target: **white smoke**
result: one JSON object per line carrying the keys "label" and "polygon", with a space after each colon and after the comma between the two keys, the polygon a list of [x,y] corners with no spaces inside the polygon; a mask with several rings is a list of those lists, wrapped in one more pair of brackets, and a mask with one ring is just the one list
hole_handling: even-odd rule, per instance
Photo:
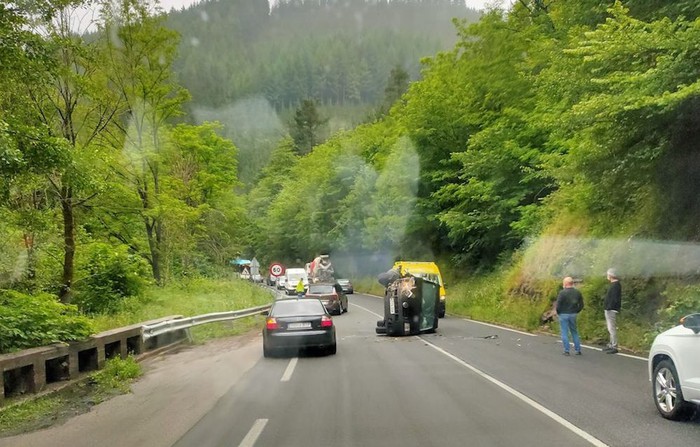
{"label": "white smoke", "polygon": [[700,244],[687,242],[634,239],[605,239],[574,237],[557,237],[551,236],[532,240],[527,244],[524,260],[524,273],[531,277],[540,278],[560,277],[566,275],[581,277],[604,276],[608,268],[615,268],[620,276],[637,277],[662,277],[700,274]]}

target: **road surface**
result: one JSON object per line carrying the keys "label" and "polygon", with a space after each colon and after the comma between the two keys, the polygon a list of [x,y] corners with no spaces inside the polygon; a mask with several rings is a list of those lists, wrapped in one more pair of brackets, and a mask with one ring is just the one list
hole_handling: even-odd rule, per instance
{"label": "road surface", "polygon": [[[375,335],[374,328],[382,307],[379,298],[350,294],[350,313],[334,317],[338,339],[338,355],[262,359],[262,339],[258,334],[217,355],[209,353],[196,360],[177,361],[179,356],[196,356],[201,347],[169,357],[161,378],[144,389],[137,388],[113,411],[110,402],[97,407],[103,418],[83,414],[81,425],[71,421],[60,427],[26,436],[0,440],[11,446],[71,445],[81,446],[100,438],[101,445],[198,447],[219,446],[538,446],[552,445],[591,446],[697,445],[700,439],[700,423],[697,419],[678,423],[664,420],[655,412],[644,361],[637,358],[606,354],[586,348],[583,356],[564,357],[557,337],[522,333],[453,317],[442,319],[437,333],[418,337],[395,338]],[[124,425],[124,412],[131,404],[131,419]],[[139,409],[144,403],[156,400],[146,412]],[[186,396],[197,401],[185,406]],[[171,402],[169,394],[180,397]]]}

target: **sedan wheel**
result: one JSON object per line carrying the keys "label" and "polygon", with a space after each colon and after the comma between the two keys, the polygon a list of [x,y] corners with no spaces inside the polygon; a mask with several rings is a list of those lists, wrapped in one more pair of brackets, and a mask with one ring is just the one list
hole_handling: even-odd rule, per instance
{"label": "sedan wheel", "polygon": [[672,420],[677,420],[681,418],[686,407],[675,366],[671,360],[662,360],[656,367],[654,371],[654,383],[653,390],[655,403],[658,410],[663,417]]}

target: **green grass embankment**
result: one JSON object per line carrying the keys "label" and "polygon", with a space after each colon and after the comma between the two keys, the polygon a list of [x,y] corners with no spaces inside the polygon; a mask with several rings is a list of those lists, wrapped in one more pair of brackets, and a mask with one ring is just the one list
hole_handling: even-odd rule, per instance
{"label": "green grass embankment", "polygon": [[[246,281],[233,279],[194,279],[160,287],[150,287],[142,297],[126,299],[121,311],[110,315],[94,316],[95,327],[97,332],[138,323],[171,315],[193,316],[210,313],[237,310],[268,304],[273,300],[269,292],[261,287]],[[231,321],[207,324],[193,328],[191,332],[195,341],[201,342],[214,338],[242,334],[260,325],[263,317],[258,316]]]}
{"label": "green grass embankment", "polygon": [[[543,324],[540,319],[543,313],[551,308],[558,289],[556,280],[550,280],[538,290],[532,290],[528,296],[518,294],[507,285],[512,281],[505,272],[496,272],[491,274],[475,276],[457,283],[447,290],[448,298],[447,309],[448,313],[481,321],[499,324],[528,331],[540,331],[559,335],[559,326],[557,320]],[[578,323],[580,335],[587,344],[603,345],[609,341],[600,295],[604,294],[604,287],[597,283],[579,286],[584,296],[585,307],[579,316]],[[655,325],[638,317],[625,309],[623,304],[623,309],[618,319],[618,336],[620,346],[633,352],[644,353],[648,350],[654,336],[660,329]]]}

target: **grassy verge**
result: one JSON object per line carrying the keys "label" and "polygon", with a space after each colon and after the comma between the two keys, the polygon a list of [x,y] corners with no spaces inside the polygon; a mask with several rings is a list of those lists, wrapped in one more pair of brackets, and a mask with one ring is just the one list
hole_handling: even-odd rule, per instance
{"label": "grassy verge", "polygon": [[104,401],[116,395],[128,393],[132,382],[141,375],[140,365],[130,357],[125,360],[119,359],[109,360],[103,369],[90,375],[87,380],[78,382],[58,392],[10,406],[0,410],[0,436],[10,436],[40,429],[64,422],[71,417],[87,412],[91,407]]}
{"label": "grassy verge", "polygon": [[354,290],[360,293],[373,294],[373,295],[382,296],[384,295],[384,288],[377,281],[376,277],[364,277],[353,279],[352,281],[354,288]]}
{"label": "grassy verge", "polygon": [[507,296],[504,292],[503,278],[498,272],[481,276],[474,276],[465,281],[456,284],[447,290],[447,312],[476,320],[501,324],[527,330],[533,330],[539,327],[543,304],[536,302],[532,302],[526,299]]}
{"label": "grassy verge", "polygon": [[[272,298],[269,292],[261,287],[246,281],[217,279],[195,279],[161,287],[151,287],[142,298],[131,298],[125,302],[121,311],[111,315],[101,315],[94,318],[96,331],[102,331],[171,315],[191,316],[209,313],[236,310],[259,306],[270,303]],[[210,337],[240,334],[238,327],[242,325],[254,325],[257,320],[253,318],[241,323],[240,321],[224,323],[218,325],[206,325],[196,329],[195,334]]]}
{"label": "grassy verge", "polygon": [[[495,323],[529,331],[538,330],[558,335],[560,328],[556,321],[542,326],[540,319],[543,312],[549,308],[549,300],[543,299],[532,300],[524,297],[513,296],[506,293],[504,272],[496,272],[487,275],[475,276],[465,281],[456,284],[447,291],[448,295],[447,312],[453,314],[481,321]],[[620,345],[634,352],[645,353],[653,340],[653,327],[628,318],[622,313],[618,321],[618,335]],[[587,343],[603,345],[608,341],[608,334],[602,310],[598,312],[593,306],[588,306],[580,313],[578,324],[581,336]],[[584,300],[587,295],[584,289]]]}

